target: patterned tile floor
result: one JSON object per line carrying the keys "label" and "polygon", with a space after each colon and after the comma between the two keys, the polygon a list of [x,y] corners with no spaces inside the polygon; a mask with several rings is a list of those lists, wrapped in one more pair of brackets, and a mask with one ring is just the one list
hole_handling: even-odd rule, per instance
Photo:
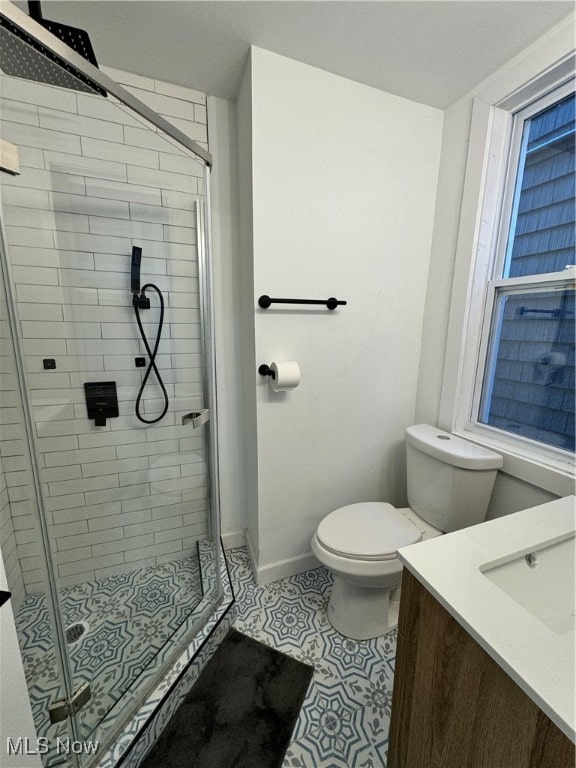
{"label": "patterned tile floor", "polygon": [[[75,687],[87,681],[91,683],[92,699],[78,714],[82,738],[91,738],[94,729],[122,694],[130,687],[170,637],[200,601],[203,595],[198,558],[189,558],[69,587],[61,591],[60,598],[66,627],[77,622],[87,622],[88,628],[80,641],[68,647]],[[47,604],[43,594],[35,593],[26,598],[19,610],[16,619],[26,676],[38,735],[48,736],[53,744],[57,736],[63,735],[62,726],[50,726],[48,705],[62,696],[60,686]],[[58,762],[48,758],[46,765],[54,765]]]}
{"label": "patterned tile floor", "polygon": [[331,574],[322,567],[257,588],[252,575],[246,549],[241,547],[226,552],[228,565],[236,597],[234,627],[260,641],[315,667],[314,677],[305,700],[282,768],[385,768],[388,743],[388,734],[396,645],[396,630],[374,640],[356,641],[343,637],[330,626],[326,612],[332,580]]}

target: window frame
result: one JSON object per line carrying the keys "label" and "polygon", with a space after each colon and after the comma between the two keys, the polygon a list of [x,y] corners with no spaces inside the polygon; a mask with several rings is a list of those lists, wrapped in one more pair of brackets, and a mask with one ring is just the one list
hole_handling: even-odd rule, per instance
{"label": "window frame", "polygon": [[488,359],[495,322],[498,297],[504,292],[508,294],[519,293],[573,289],[576,282],[576,268],[572,267],[562,271],[522,277],[493,279],[488,281],[486,289],[487,293],[480,341],[479,356],[469,417],[469,430],[497,439],[512,446],[523,446],[528,450],[532,449],[536,455],[569,464],[574,463],[574,453],[554,446],[503,430],[480,421],[480,412],[483,406],[484,392],[484,381],[488,371],[493,365],[493,359]]}
{"label": "window frame", "polygon": [[489,356],[496,318],[495,308],[501,288],[528,292],[548,286],[552,291],[570,288],[576,277],[576,269],[510,278],[503,276],[509,266],[511,251],[510,233],[515,230],[520,192],[519,174],[525,170],[520,167],[524,143],[529,139],[524,127],[527,121],[575,92],[574,83],[567,82],[539,96],[527,106],[517,111],[511,111],[507,118],[506,155],[506,170],[500,182],[502,186],[499,216],[491,239],[493,252],[487,283],[481,326],[478,362],[468,418],[468,430],[492,437],[512,446],[521,446],[529,451],[533,449],[535,456],[554,459],[560,462],[573,463],[574,453],[487,424],[479,420],[484,398],[484,382],[493,363],[493,355]]}
{"label": "window frame", "polygon": [[502,181],[503,191],[501,210],[499,222],[493,271],[493,279],[498,279],[496,275],[503,275],[509,256],[508,252],[509,246],[508,238],[512,222],[516,223],[517,210],[520,189],[516,181],[517,172],[523,144],[524,125],[527,120],[574,93],[576,83],[566,82],[537,97],[533,102],[519,110],[512,110],[509,117],[510,125],[510,133],[506,172],[505,177]]}
{"label": "window frame", "polygon": [[523,84],[505,90],[511,83],[490,83],[484,92],[479,91],[473,99],[469,141],[459,226],[442,390],[439,413],[440,425],[472,441],[498,451],[504,458],[504,472],[561,496],[574,493],[574,455],[570,452],[530,440],[478,422],[472,409],[478,406],[478,381],[483,379],[489,331],[486,327],[486,318],[490,319],[497,288],[504,282],[517,281],[523,285],[550,282],[574,283],[574,274],[555,273],[517,278],[501,278],[508,239],[501,234],[508,232],[515,188],[509,181],[511,173],[515,177],[522,131],[516,132],[516,146],[512,145],[514,130],[514,115],[538,113],[557,100],[574,91],[576,74],[572,53]]}

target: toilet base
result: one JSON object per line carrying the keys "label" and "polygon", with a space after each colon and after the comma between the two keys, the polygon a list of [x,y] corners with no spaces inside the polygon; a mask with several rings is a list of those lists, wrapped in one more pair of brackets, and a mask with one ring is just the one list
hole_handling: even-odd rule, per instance
{"label": "toilet base", "polygon": [[327,614],[331,624],[338,632],[351,639],[366,640],[386,634],[397,626],[398,620],[400,590],[398,584],[394,587],[374,588],[356,585],[335,575]]}

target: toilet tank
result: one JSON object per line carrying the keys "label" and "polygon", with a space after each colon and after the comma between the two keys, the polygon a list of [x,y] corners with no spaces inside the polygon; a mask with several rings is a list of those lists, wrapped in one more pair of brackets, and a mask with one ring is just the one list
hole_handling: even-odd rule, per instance
{"label": "toilet tank", "polygon": [[411,508],[425,521],[444,532],[449,532],[476,524],[484,520],[498,469],[502,466],[503,461],[500,455],[457,436],[425,424],[410,426],[406,431],[408,500]]}

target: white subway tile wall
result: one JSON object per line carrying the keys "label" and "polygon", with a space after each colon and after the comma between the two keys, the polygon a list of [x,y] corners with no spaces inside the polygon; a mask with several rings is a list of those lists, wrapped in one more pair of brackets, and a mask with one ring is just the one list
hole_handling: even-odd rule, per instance
{"label": "white subway tile wall", "polygon": [[[22,174],[16,177],[2,176],[2,207],[14,290],[47,517],[58,580],[64,586],[188,556],[208,530],[207,476],[202,431],[181,424],[183,414],[204,406],[200,332],[196,205],[203,192],[203,167],[176,144],[115,101],[2,76],[1,137],[19,146]],[[0,486],[3,554],[12,567],[12,581],[22,593],[41,589],[38,534],[23,523],[31,514],[32,480],[21,460],[23,437],[20,421],[11,422],[16,383],[13,364],[2,356],[2,431],[0,441],[6,487]],[[130,257],[133,244],[142,247],[142,283],[154,282],[165,295],[166,313],[157,363],[170,398],[169,411],[159,424],[148,426],[136,420],[134,406],[144,369],[135,367],[135,357],[147,355],[135,321],[130,292]],[[107,68],[106,72],[207,149],[206,98],[203,93]],[[117,383],[120,416],[99,427],[87,419],[84,382],[113,380]],[[162,393],[152,373],[142,401],[145,418],[151,419],[163,409]],[[145,331],[153,345],[159,316],[157,295],[150,289],[152,309],[140,311]],[[56,370],[44,370],[45,358],[54,358]]]}
{"label": "white subway tile wall", "polygon": [[29,592],[44,591],[46,574],[41,546],[36,499],[24,418],[24,410],[16,370],[15,353],[10,334],[6,302],[0,292],[0,545],[15,612]]}

